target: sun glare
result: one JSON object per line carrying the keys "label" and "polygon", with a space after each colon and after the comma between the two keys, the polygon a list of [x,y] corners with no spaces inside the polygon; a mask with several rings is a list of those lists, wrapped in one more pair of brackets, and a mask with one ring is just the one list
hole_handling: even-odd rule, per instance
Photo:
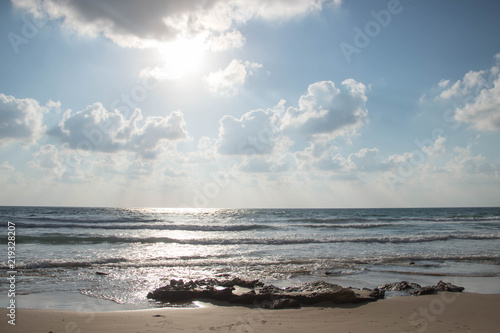
{"label": "sun glare", "polygon": [[165,61],[165,67],[164,65],[165,75],[171,78],[181,78],[187,74],[196,72],[201,68],[204,52],[206,48],[203,38],[195,38],[193,39],[178,39],[172,42],[167,43],[160,47],[160,52]]}

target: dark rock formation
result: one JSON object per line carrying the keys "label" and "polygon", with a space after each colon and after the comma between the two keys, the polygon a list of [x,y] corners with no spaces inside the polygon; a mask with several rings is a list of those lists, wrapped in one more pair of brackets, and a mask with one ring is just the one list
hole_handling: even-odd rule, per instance
{"label": "dark rock formation", "polygon": [[251,288],[251,289],[264,286],[264,283],[263,283],[258,280],[254,280],[250,281],[244,280],[238,277],[229,280],[219,281],[218,280],[218,284],[219,286],[228,287],[232,287],[237,286],[245,288]]}
{"label": "dark rock formation", "polygon": [[434,287],[436,291],[442,291],[457,292],[461,292],[466,288],[462,287],[453,285],[450,283],[446,283],[442,281],[439,281],[437,285]]}
{"label": "dark rock formation", "polygon": [[369,296],[374,298],[377,299],[383,299],[385,296],[385,290],[382,290],[378,288],[375,288],[370,292]]}
{"label": "dark rock formation", "polygon": [[432,294],[443,291],[458,292],[462,292],[464,289],[464,287],[455,286],[450,283],[446,283],[440,280],[437,285],[433,286],[426,286],[422,287],[418,284],[414,283],[410,283],[405,281],[400,282],[392,283],[385,284],[379,287],[380,290],[389,291],[400,291],[405,292],[409,294],[416,295],[425,295]]}
{"label": "dark rock formation", "polygon": [[282,298],[277,300],[271,301],[266,301],[262,303],[262,307],[265,308],[270,309],[274,309],[295,308],[300,308],[301,306],[299,302],[297,300],[288,298]]}
{"label": "dark rock formation", "polygon": [[[384,298],[386,291],[397,291],[404,292],[410,295],[422,295],[431,294],[442,291],[462,292],[464,288],[440,281],[436,286],[422,287],[415,283],[410,283],[405,281],[394,283],[385,284],[373,290],[363,290],[362,295],[356,293],[351,289],[323,281],[319,281],[286,288],[281,288],[271,285],[265,285],[258,280],[248,281],[237,278],[228,280],[204,279],[192,281],[170,280],[170,284],[148,293],[148,298],[164,302],[172,302],[202,300],[208,300],[225,301],[230,303],[249,304],[271,309],[276,309],[300,307],[301,304],[308,305],[324,302],[339,304],[367,302]],[[237,286],[251,289],[250,291],[233,293]]]}
{"label": "dark rock formation", "polygon": [[[148,298],[166,302],[173,302],[193,300],[208,299],[243,304],[257,304],[272,309],[297,307],[301,304],[313,304],[321,302],[331,302],[337,304],[356,303],[376,300],[372,297],[362,297],[356,294],[352,290],[344,288],[338,285],[320,281],[283,289],[272,285],[265,285],[258,281],[246,281],[239,279],[228,280],[219,282],[213,279],[200,280],[185,282],[181,280],[171,280],[169,285],[157,289],[147,295]],[[253,287],[251,291],[241,294],[233,294],[234,286]]]}
{"label": "dark rock formation", "polygon": [[414,291],[414,290],[418,290],[422,287],[418,284],[414,283],[410,283],[406,281],[400,281],[402,282],[388,283],[378,287],[378,289],[388,291],[402,291],[410,293]]}
{"label": "dark rock formation", "polygon": [[422,287],[420,290],[416,291],[416,295],[425,295],[432,294],[436,293],[436,289],[434,287],[428,286],[424,286],[426,287]]}

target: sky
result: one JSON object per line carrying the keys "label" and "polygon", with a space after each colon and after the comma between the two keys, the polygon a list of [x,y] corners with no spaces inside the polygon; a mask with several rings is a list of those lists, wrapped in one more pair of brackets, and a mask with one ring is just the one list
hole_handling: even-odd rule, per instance
{"label": "sky", "polygon": [[500,26],[500,2],[483,0],[385,0],[363,1],[331,0],[195,0],[191,1],[41,0],[0,0],[0,205],[100,206],[129,207],[326,208],[500,206]]}

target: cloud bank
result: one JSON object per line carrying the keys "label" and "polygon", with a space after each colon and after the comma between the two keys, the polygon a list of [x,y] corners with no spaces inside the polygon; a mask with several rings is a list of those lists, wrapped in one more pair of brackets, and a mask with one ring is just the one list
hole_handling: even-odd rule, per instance
{"label": "cloud bank", "polygon": [[459,122],[468,124],[473,128],[480,131],[500,131],[500,54],[495,55],[496,64],[488,70],[476,71],[470,71],[464,75],[463,79],[458,80],[452,84],[450,80],[441,80],[438,84],[439,91],[434,100],[441,102],[450,103],[456,106],[454,112],[454,119]]}
{"label": "cloud bank", "polygon": [[48,133],[67,145],[72,149],[76,149],[111,153],[123,150],[137,153],[147,156],[155,153],[162,141],[176,141],[189,138],[185,128],[186,124],[180,111],[175,111],[164,117],[150,117],[144,118],[140,109],[136,109],[130,119],[126,120],[118,110],[110,111],[106,110],[101,103],[95,103],[80,111],[74,112],[67,110],[56,128],[51,129]]}
{"label": "cloud bank", "polygon": [[0,145],[5,145],[17,141],[27,144],[32,144],[43,135],[45,128],[43,124],[43,114],[49,111],[50,109],[59,107],[59,104],[49,101],[46,106],[42,106],[35,100],[30,98],[20,99],[0,93]]}
{"label": "cloud bank", "polygon": [[284,20],[321,10],[325,3],[340,4],[340,0],[331,1],[321,0],[279,0],[275,1],[259,0],[246,1],[242,0],[155,0],[147,1],[123,0],[119,1],[107,0],[12,0],[15,6],[31,12],[33,15],[61,21],[63,25],[83,35],[93,36],[102,35],[120,46],[137,48],[154,47],[161,43],[174,40],[179,37],[188,38],[203,35],[214,49],[224,49],[228,47],[237,46],[244,42],[244,36],[234,28],[254,18],[268,20]]}

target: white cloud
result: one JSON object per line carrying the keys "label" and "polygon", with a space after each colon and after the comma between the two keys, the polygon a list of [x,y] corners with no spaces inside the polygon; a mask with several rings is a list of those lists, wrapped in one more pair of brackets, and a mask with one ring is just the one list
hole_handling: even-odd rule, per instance
{"label": "white cloud", "polygon": [[474,155],[471,151],[471,145],[465,147],[455,147],[454,151],[456,154],[453,160],[451,160],[445,165],[445,170],[451,174],[456,175],[491,175],[498,180],[499,178],[500,165],[488,162],[486,158],[482,154]]}
{"label": "white cloud", "polygon": [[488,88],[482,89],[474,101],[467,104],[462,108],[457,108],[455,114],[455,119],[458,121],[468,123],[478,130],[491,131],[500,131],[500,76],[498,76],[493,83],[493,87],[489,89]]}
{"label": "white cloud", "polygon": [[43,117],[44,113],[48,112],[50,108],[58,107],[59,103],[49,101],[46,106],[40,106],[36,100],[28,98],[22,99],[18,99],[14,97],[0,93],[0,145],[5,145],[15,141],[19,141],[28,144],[33,144],[44,133],[45,129],[43,122]]}
{"label": "white cloud", "polygon": [[16,169],[7,161],[3,161],[1,165],[0,163],[0,170],[9,171],[13,171]]}
{"label": "white cloud", "polygon": [[276,141],[277,125],[279,118],[279,112],[280,104],[276,109],[258,110],[251,111],[245,114],[239,119],[234,118],[233,116],[227,115],[220,120],[219,135],[218,141],[216,145],[219,153],[225,155],[262,155],[271,154],[274,149]]}
{"label": "white cloud", "polygon": [[[178,79],[200,68],[204,53],[208,51],[217,52],[242,47],[247,40],[237,28],[252,19],[271,21],[286,20],[321,11],[325,4],[339,5],[341,0],[277,0],[273,1],[263,0],[152,0],[147,2],[132,0],[102,0],[98,1],[76,0],[12,0],[14,6],[29,12],[39,19],[55,21],[67,29],[81,35],[94,37],[101,36],[122,47],[159,49],[164,65],[144,68],[140,75],[171,80]],[[220,82],[215,85],[221,88],[224,83]],[[236,93],[232,89],[229,94]]]}
{"label": "white cloud", "polygon": [[[463,78],[453,83],[449,80],[441,80],[438,84],[439,90],[433,100],[452,104],[454,109],[454,118],[456,121],[468,124],[473,128],[483,131],[499,131],[500,129],[500,54],[495,55],[496,64],[488,70],[476,71],[470,71],[465,74]],[[426,98],[422,97],[423,101]]]}
{"label": "white cloud", "polygon": [[313,166],[317,169],[327,171],[325,170],[332,171],[342,171],[342,172],[346,171],[348,167],[348,163],[344,157],[339,153],[337,153],[332,156],[328,154],[323,155],[323,156],[312,163]]}
{"label": "white cloud", "polygon": [[59,154],[58,149],[53,145],[45,145],[40,147],[39,151],[33,154],[33,159],[30,163],[31,167],[38,168],[49,169],[56,177],[60,178],[64,172],[63,159]]}
{"label": "white cloud", "polygon": [[364,123],[368,121],[368,112],[365,106],[367,98],[365,94],[366,86],[363,84],[352,79],[349,79],[342,82],[341,88],[337,88],[332,81],[322,81],[311,84],[308,88],[308,93],[300,97],[299,107],[289,107],[283,117],[282,124],[282,129],[288,133],[298,133],[306,135],[318,135],[325,134],[331,137],[352,133]]}
{"label": "white cloud", "polygon": [[240,170],[244,172],[259,173],[264,173],[271,172],[271,170],[272,164],[265,158],[253,156],[249,158],[241,165]]}
{"label": "white cloud", "polygon": [[253,75],[254,71],[263,67],[261,64],[248,62],[249,61],[243,62],[241,60],[233,59],[231,63],[224,69],[221,69],[215,72],[210,73],[205,79],[211,92],[217,93],[226,96],[233,96],[238,94],[244,84],[247,77]]}
{"label": "white cloud", "polygon": [[[321,10],[325,0],[279,0],[275,1],[259,0],[195,0],[185,1],[179,0],[142,2],[133,0],[114,1],[110,0],[93,1],[79,0],[12,0],[15,6],[27,10],[38,17],[47,16],[51,19],[60,20],[64,26],[68,27],[83,35],[94,36],[100,34],[121,46],[128,47],[150,47],[162,42],[174,40],[178,37],[192,37],[198,35],[205,35],[208,39],[216,35],[230,31],[238,24],[243,24],[253,18],[261,18],[265,20],[283,20]],[[340,0],[333,1],[338,5]]]}
{"label": "white cloud", "polygon": [[225,155],[269,155],[276,151],[277,142],[280,146],[279,151],[283,153],[287,151],[294,145],[295,139],[306,136],[310,137],[311,147],[302,153],[298,153],[297,158],[306,160],[311,154],[315,154],[314,158],[319,157],[326,158],[320,151],[331,150],[329,140],[337,136],[351,134],[355,132],[367,119],[365,85],[350,79],[343,81],[342,90],[335,87],[334,83],[330,81],[317,82],[310,85],[307,94],[300,97],[298,107],[290,107],[285,111],[285,101],[281,100],[273,109],[251,111],[245,114],[239,119],[229,115],[225,116],[220,120],[219,135],[216,145],[219,153]]}
{"label": "white cloud", "polygon": [[164,141],[175,141],[189,138],[184,123],[183,114],[179,111],[172,112],[167,116],[148,117],[143,120],[141,109],[136,109],[129,120],[124,119],[123,115],[116,110],[110,112],[104,108],[101,103],[95,103],[80,111],[74,112],[67,110],[58,126],[48,132],[52,136],[59,138],[62,142],[67,143],[70,148],[88,151],[95,151],[113,153],[121,150],[135,152],[145,156],[155,156],[160,143]]}
{"label": "white cloud", "polygon": [[225,51],[229,49],[242,47],[246,41],[245,37],[241,33],[241,32],[237,30],[233,30],[233,31],[222,34],[218,36],[214,36],[207,41],[209,49],[213,51]]}
{"label": "white cloud", "polygon": [[438,84],[438,87],[444,89],[449,86],[450,82],[451,82],[450,80],[446,80],[442,79]]}
{"label": "white cloud", "polygon": [[439,156],[443,154],[446,150],[445,145],[446,139],[445,137],[439,136],[436,141],[435,141],[433,146],[428,146],[422,147],[422,151],[428,155],[431,156]]}
{"label": "white cloud", "polygon": [[381,156],[380,151],[376,148],[368,149],[370,148],[364,148],[356,153],[350,154],[348,159],[352,166],[357,170],[367,172],[383,172],[388,171],[392,167],[390,163]]}
{"label": "white cloud", "polygon": [[74,154],[69,150],[62,150],[51,144],[41,146],[39,150],[33,154],[33,159],[28,163],[32,168],[41,170],[46,175],[53,179],[64,182],[73,183],[81,183],[88,182],[95,178],[93,171],[94,164],[92,159],[88,156]]}
{"label": "white cloud", "polygon": [[453,98],[457,98],[465,96],[471,93],[480,88],[485,86],[486,82],[484,78],[486,71],[468,71],[462,80],[458,80],[449,87],[451,80],[441,80],[438,84],[439,88],[443,89],[440,94],[436,99],[447,100]]}

